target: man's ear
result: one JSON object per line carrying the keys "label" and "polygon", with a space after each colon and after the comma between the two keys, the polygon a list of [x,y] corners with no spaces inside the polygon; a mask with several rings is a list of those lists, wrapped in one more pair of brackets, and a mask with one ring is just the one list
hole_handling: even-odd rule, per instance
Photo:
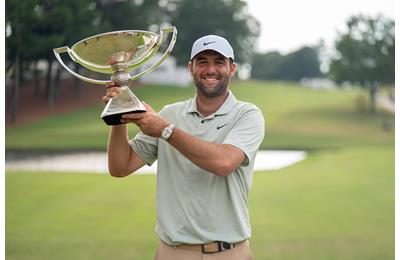
{"label": "man's ear", "polygon": [[230,75],[231,78],[235,75],[237,67],[237,64],[235,62],[231,62],[230,67],[231,70]]}
{"label": "man's ear", "polygon": [[188,69],[191,75],[193,75],[193,63],[194,62],[190,61],[188,63]]}

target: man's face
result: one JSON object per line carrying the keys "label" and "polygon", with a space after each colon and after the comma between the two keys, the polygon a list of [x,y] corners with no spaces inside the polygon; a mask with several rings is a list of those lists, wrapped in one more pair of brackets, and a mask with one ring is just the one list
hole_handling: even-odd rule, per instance
{"label": "man's face", "polygon": [[221,54],[217,52],[211,50],[209,51],[204,51],[196,55],[190,63],[189,61],[189,69],[191,74],[193,78],[199,94],[203,95],[207,97],[215,97],[225,93],[228,87],[230,80],[234,75],[236,70],[236,64],[229,59],[225,57]]}

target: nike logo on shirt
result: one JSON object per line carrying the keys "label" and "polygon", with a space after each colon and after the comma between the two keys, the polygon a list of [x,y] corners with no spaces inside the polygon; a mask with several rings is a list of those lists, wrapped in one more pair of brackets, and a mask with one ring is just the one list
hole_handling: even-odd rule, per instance
{"label": "nike logo on shirt", "polygon": [[217,126],[217,130],[229,124],[230,123],[227,123],[219,126]]}

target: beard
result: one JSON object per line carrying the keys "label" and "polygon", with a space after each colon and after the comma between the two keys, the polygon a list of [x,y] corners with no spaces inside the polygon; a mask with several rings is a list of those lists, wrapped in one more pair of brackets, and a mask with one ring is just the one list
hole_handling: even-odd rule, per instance
{"label": "beard", "polygon": [[[210,86],[206,86],[202,81],[201,76],[197,77],[193,77],[197,90],[204,96],[207,97],[216,97],[226,92],[227,89],[230,81],[229,77],[225,76],[226,77],[220,77],[220,79],[218,83],[211,87]],[[209,76],[214,76],[212,75],[206,75],[206,77]]]}

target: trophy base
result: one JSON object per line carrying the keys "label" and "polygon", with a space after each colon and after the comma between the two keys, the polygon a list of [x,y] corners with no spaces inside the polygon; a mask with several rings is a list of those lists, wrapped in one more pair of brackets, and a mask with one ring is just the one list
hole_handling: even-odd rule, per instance
{"label": "trophy base", "polygon": [[114,114],[103,116],[102,118],[108,126],[109,125],[120,125],[125,123],[121,123],[121,119],[122,115],[130,113],[142,113],[147,111],[145,110],[133,110],[131,111],[130,111]]}
{"label": "trophy base", "polygon": [[115,97],[110,99],[108,102],[101,115],[101,117],[107,125],[117,125],[124,124],[120,122],[123,114],[131,113],[135,113],[146,112],[146,108],[142,103],[133,93],[126,85],[120,88],[120,93]]}

